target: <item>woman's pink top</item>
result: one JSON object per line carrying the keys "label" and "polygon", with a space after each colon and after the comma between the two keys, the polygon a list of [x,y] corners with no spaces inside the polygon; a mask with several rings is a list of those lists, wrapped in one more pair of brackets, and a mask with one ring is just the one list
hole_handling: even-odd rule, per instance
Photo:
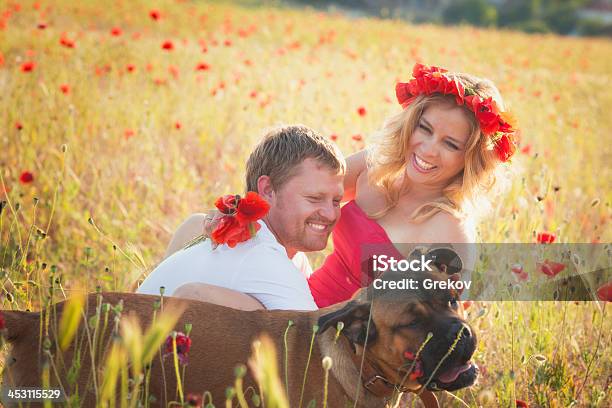
{"label": "woman's pink top", "polygon": [[332,233],[334,251],[325,260],[324,264],[311,275],[308,281],[312,295],[318,307],[324,307],[347,300],[359,289],[370,284],[374,280],[371,255],[384,255],[393,256],[399,260],[403,257],[391,242],[384,229],[374,220],[369,218],[353,199],[342,207],[340,218]]}

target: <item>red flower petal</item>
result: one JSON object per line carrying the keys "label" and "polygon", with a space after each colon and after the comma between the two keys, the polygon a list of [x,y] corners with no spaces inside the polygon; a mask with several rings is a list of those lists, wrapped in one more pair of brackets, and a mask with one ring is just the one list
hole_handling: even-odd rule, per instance
{"label": "red flower petal", "polygon": [[555,276],[565,269],[566,265],[562,263],[555,262],[546,260],[542,263],[535,264],[541,272],[550,277],[554,277]]}
{"label": "red flower petal", "polygon": [[19,181],[23,184],[28,184],[34,181],[34,174],[29,171],[23,171],[20,176]]}
{"label": "red flower petal", "polygon": [[541,244],[548,244],[552,243],[556,240],[556,236],[554,233],[546,232],[541,232],[537,233],[536,238],[537,242]]}
{"label": "red flower petal", "polygon": [[238,204],[236,218],[243,224],[256,221],[264,217],[269,212],[270,204],[255,192],[249,191],[246,196],[240,199]]}
{"label": "red flower petal", "polygon": [[608,302],[612,302],[612,281],[611,281],[601,286],[597,291],[597,295],[600,300]]}

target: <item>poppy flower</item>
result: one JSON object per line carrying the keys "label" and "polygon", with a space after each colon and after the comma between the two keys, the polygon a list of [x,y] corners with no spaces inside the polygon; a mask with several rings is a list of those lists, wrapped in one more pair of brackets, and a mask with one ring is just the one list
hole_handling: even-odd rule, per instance
{"label": "poppy flower", "polygon": [[34,181],[34,174],[29,171],[23,171],[20,176],[19,180],[21,184],[28,184]]}
{"label": "poppy flower", "polygon": [[150,18],[155,21],[157,21],[161,18],[161,14],[159,10],[154,9],[149,12],[149,14]]}
{"label": "poppy flower", "polygon": [[269,203],[262,198],[255,192],[249,191],[245,196],[238,201],[236,218],[243,224],[256,221],[264,217],[267,213],[270,207]]}
{"label": "poppy flower", "polygon": [[117,27],[113,27],[110,32],[112,36],[121,36],[122,34],[123,33],[121,28]]}
{"label": "poppy flower", "polygon": [[505,162],[515,153],[516,147],[514,144],[506,134],[503,134],[499,140],[495,144],[494,150],[498,158],[501,162]]}
{"label": "poppy flower", "polygon": [[330,138],[333,141],[337,141],[338,137],[338,135],[336,134],[332,134],[331,133]]}
{"label": "poppy flower", "polygon": [[176,121],[174,125],[175,129],[180,130],[182,128],[182,124],[178,121]]}
{"label": "poppy flower", "polygon": [[357,114],[358,112],[359,116],[365,116],[367,112],[366,111],[365,107],[361,106],[357,109]]}
{"label": "poppy flower", "polygon": [[473,301],[469,300],[461,302],[463,307],[465,311],[466,310],[471,307],[471,306],[473,303]]}
{"label": "poppy flower", "polygon": [[515,277],[517,281],[524,281],[528,280],[528,275],[527,273],[520,264],[516,264],[512,266],[511,270]]}
{"label": "poppy flower", "polygon": [[546,260],[542,263],[537,263],[536,265],[538,270],[549,277],[553,277],[555,276],[565,269],[566,265],[562,263],[554,262]]}
{"label": "poppy flower", "polygon": [[525,401],[519,400],[517,398],[516,403],[516,408],[527,408],[529,407],[527,403]]}
{"label": "poppy flower", "polygon": [[23,126],[21,122],[17,121],[16,123],[15,121],[15,127],[17,131],[18,129],[18,131],[23,129]]}
{"label": "poppy flower", "polygon": [[[231,248],[235,247],[238,243],[246,241],[251,238],[251,232],[248,227],[243,225],[233,216],[225,216],[221,218],[219,223],[211,235],[211,239],[216,243],[221,244],[226,244]],[[260,224],[254,223],[255,232],[260,228]]]}
{"label": "poppy flower", "polygon": [[171,51],[174,49],[174,45],[172,41],[167,40],[162,43],[162,49],[167,51]]}
{"label": "poppy flower", "polygon": [[232,41],[230,39],[226,39],[225,41],[224,39],[224,46],[229,47],[233,46],[232,45]]}
{"label": "poppy flower", "polygon": [[186,401],[187,407],[198,408],[202,408],[203,404],[203,402],[202,395],[198,394],[190,393],[186,395]]}
{"label": "poppy flower", "polygon": [[134,71],[136,67],[135,66],[134,64],[128,64],[126,67],[127,72],[131,72],[130,73]]}
{"label": "poppy flower", "polygon": [[554,233],[546,232],[541,232],[537,233],[536,238],[537,242],[541,244],[548,244],[552,243],[556,240],[556,236]]}
{"label": "poppy flower", "polygon": [[363,140],[363,136],[360,134],[356,134],[352,136],[352,139],[356,141],[361,141]]}
{"label": "poppy flower", "polygon": [[47,28],[47,24],[43,22],[41,22],[37,24],[37,28],[41,30],[43,30]]}
{"label": "poppy flower", "polygon": [[598,287],[597,294],[598,298],[602,301],[608,302],[612,302],[612,280],[604,285],[599,288]]}
{"label": "poppy flower", "polygon": [[257,96],[257,92],[258,91],[254,90],[250,92],[249,95],[250,98],[255,99]]}
{"label": "poppy flower", "polygon": [[124,132],[124,137],[126,140],[134,136],[135,134],[134,130],[130,129],[126,129]]}
{"label": "poppy flower", "polygon": [[[191,338],[183,333],[178,331],[175,338],[176,344],[176,350],[179,361],[183,365],[187,364],[188,360],[188,353],[190,349],[191,345]],[[166,340],[164,348],[164,357],[173,354],[173,336],[169,335]]]}
{"label": "poppy flower", "polygon": [[65,94],[69,94],[70,92],[70,86],[67,84],[61,84],[60,87],[60,91]]}
{"label": "poppy flower", "polygon": [[201,62],[197,64],[195,68],[196,71],[205,71],[209,69],[210,67],[207,63],[203,62]]}
{"label": "poppy flower", "polygon": [[229,215],[230,214],[234,214],[236,210],[236,199],[237,199],[236,195],[225,195],[218,198],[217,199],[214,204],[215,206],[221,213]]}
{"label": "poppy flower", "polygon": [[76,44],[75,41],[67,37],[65,33],[63,33],[60,38],[60,44],[65,47],[68,48],[75,48]]}
{"label": "poppy flower", "polygon": [[36,65],[37,64],[33,61],[27,61],[23,63],[22,63],[20,68],[22,72],[31,72],[35,69]]}

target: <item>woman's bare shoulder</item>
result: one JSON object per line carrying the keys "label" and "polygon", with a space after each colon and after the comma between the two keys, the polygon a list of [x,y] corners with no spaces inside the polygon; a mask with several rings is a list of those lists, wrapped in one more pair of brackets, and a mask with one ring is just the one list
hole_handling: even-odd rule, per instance
{"label": "woman's bare shoulder", "polygon": [[440,211],[427,220],[423,222],[421,230],[421,242],[437,242],[460,243],[471,243],[475,242],[476,233],[473,223],[469,220],[462,219],[445,211]]}

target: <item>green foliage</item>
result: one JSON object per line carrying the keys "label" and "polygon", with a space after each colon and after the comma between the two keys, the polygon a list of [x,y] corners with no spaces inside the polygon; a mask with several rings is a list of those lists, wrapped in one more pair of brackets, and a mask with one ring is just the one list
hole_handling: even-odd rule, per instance
{"label": "green foliage", "polygon": [[497,11],[495,7],[490,4],[485,0],[461,0],[450,3],[443,13],[443,21],[446,23],[467,23],[478,26],[495,26],[497,22]]}

